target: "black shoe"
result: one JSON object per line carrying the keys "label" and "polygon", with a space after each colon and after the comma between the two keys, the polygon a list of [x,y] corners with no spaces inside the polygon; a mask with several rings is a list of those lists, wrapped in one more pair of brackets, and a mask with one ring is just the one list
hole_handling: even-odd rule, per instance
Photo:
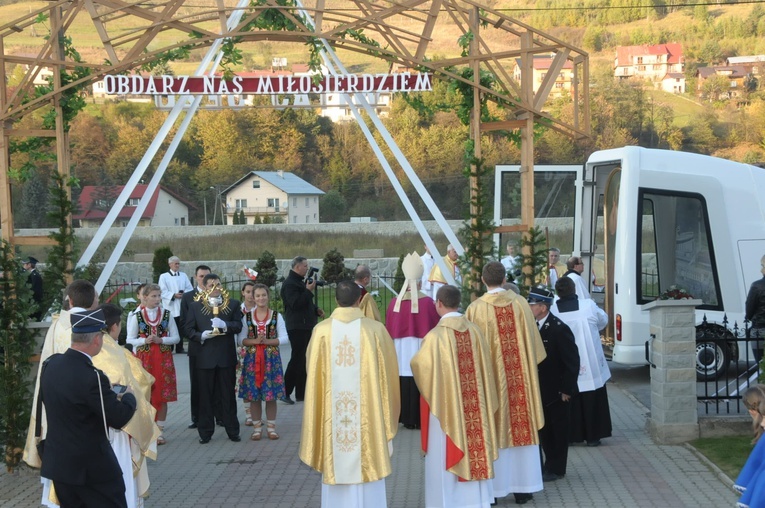
{"label": "black shoe", "polygon": [[210,438],[204,438],[200,437],[199,439],[199,443],[202,444],[206,444],[210,442]]}
{"label": "black shoe", "polygon": [[533,499],[533,494],[529,493],[514,493],[516,504],[522,505]]}
{"label": "black shoe", "polygon": [[304,400],[304,398],[300,398],[296,397],[295,400],[297,402],[303,402]]}
{"label": "black shoe", "polygon": [[545,472],[542,477],[544,482],[549,482],[556,481],[563,478],[563,475],[558,475],[554,473],[549,472]]}
{"label": "black shoe", "polygon": [[237,435],[233,436],[229,436],[229,439],[233,442],[240,442],[241,440],[241,439],[240,435]]}
{"label": "black shoe", "polygon": [[187,429],[196,429],[198,427],[197,422],[193,421],[188,425]]}
{"label": "black shoe", "polygon": [[217,426],[224,427],[225,425],[223,421],[219,419],[216,421]]}
{"label": "black shoe", "polygon": [[280,399],[281,401],[282,402],[289,405],[293,405],[295,404],[295,400],[294,402],[288,394]]}
{"label": "black shoe", "polygon": [[587,444],[588,447],[596,447],[601,445],[601,441],[599,438],[598,440],[592,441],[588,441]]}

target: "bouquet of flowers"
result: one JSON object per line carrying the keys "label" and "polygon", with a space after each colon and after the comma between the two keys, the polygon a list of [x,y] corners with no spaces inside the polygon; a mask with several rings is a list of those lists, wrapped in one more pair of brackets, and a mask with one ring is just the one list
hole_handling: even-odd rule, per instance
{"label": "bouquet of flowers", "polygon": [[694,296],[689,293],[684,289],[676,285],[672,285],[661,293],[657,299],[658,300],[673,300],[694,299]]}

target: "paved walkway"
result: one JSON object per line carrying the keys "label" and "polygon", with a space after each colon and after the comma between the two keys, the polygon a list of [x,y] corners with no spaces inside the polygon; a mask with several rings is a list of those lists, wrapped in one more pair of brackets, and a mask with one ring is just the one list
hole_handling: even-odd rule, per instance
{"label": "paved walkway", "polygon": [[[279,441],[249,441],[249,427],[242,426],[242,443],[231,443],[219,427],[208,445],[198,445],[196,430],[187,430],[189,405],[187,357],[175,354],[178,373],[179,402],[171,403],[166,431],[168,443],[159,449],[160,455],[156,462],[150,462],[151,494],[144,505],[148,508],[227,507],[292,508],[320,506],[320,475],[300,462],[298,452],[303,403],[289,406],[279,403],[278,420]],[[595,448],[576,446],[571,448],[567,476],[562,480],[545,484],[545,491],[536,494],[529,507],[647,507],[664,506],[697,508],[734,506],[737,496],[730,487],[730,481],[686,446],[662,446],[654,443],[645,432],[647,409],[619,386],[619,371],[614,369],[614,381],[608,385],[614,435]],[[423,490],[423,462],[419,448],[419,432],[402,429],[394,440],[393,475],[386,480],[389,508],[416,508],[424,506]],[[0,474],[0,507],[38,508],[41,489],[36,471],[27,469],[10,475],[3,470]],[[511,496],[498,502],[498,506],[515,505]],[[287,346],[283,351],[285,365],[290,352]],[[245,418],[240,405],[239,416]]]}

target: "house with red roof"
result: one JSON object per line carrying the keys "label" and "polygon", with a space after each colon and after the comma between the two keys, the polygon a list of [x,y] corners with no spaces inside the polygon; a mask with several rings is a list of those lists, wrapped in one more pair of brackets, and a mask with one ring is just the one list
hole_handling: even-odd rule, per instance
{"label": "house with red roof", "polygon": [[[196,208],[193,204],[161,185],[149,199],[148,204],[142,215],[138,226],[185,226],[189,224],[189,209]],[[72,219],[79,222],[79,226],[84,228],[99,227],[113,206],[125,186],[84,186],[79,198],[79,213],[73,215]],[[136,208],[141,201],[148,186],[144,184],[138,184],[122,207],[115,222],[115,227],[126,227]]]}
{"label": "house with red roof", "polygon": [[[665,43],[667,44],[628,46],[621,46],[616,48],[616,55],[614,67],[614,76],[619,79],[626,79],[633,78],[650,81],[657,84],[663,82],[668,75],[674,75],[684,73],[684,59],[682,51],[682,45],[678,43]],[[671,87],[675,90],[680,87]],[[684,83],[681,90],[684,91]]]}

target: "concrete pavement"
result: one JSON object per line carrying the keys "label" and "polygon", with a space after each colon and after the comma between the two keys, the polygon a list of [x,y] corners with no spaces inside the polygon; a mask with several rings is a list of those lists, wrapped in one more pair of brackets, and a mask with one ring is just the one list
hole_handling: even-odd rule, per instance
{"label": "concrete pavement", "polygon": [[[150,462],[151,494],[145,503],[146,508],[227,507],[292,508],[320,506],[320,475],[300,462],[298,453],[303,403],[290,406],[279,403],[277,420],[280,439],[272,442],[266,438],[258,442],[249,441],[250,428],[242,425],[242,442],[234,443],[228,440],[222,428],[217,428],[210,444],[199,445],[197,432],[186,428],[189,422],[188,368],[186,355],[175,355],[178,383],[179,401],[171,404],[165,434],[169,443],[159,448],[158,461]],[[614,434],[599,447],[574,446],[570,449],[568,473],[563,480],[545,484],[545,490],[536,494],[527,506],[546,507],[574,506],[579,507],[715,507],[734,506],[737,499],[729,480],[687,446],[656,445],[646,433],[647,409],[620,385],[619,370],[614,368],[614,378],[608,388]],[[393,473],[386,481],[389,508],[414,508],[424,506],[423,488],[423,461],[420,451],[419,432],[401,428],[394,442]],[[38,508],[41,491],[37,471],[26,469],[11,475],[4,471],[0,475],[0,507]],[[511,497],[499,500],[498,506],[515,505]],[[285,368],[289,353],[288,345],[282,351]],[[244,422],[244,411],[239,404],[240,421]]]}

